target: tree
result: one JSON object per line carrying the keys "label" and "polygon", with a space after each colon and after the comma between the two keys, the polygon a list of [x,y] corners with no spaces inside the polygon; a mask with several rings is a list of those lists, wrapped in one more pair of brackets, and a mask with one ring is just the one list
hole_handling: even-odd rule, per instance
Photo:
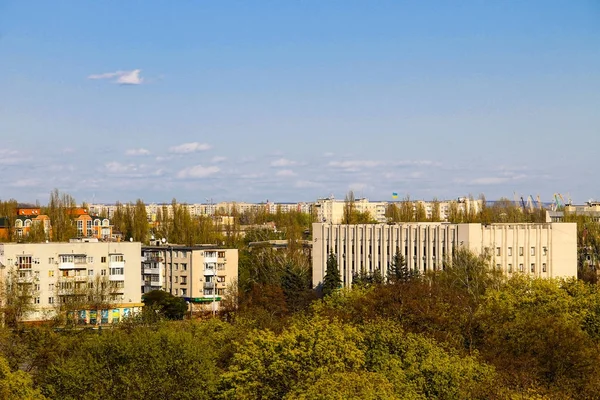
{"label": "tree", "polygon": [[72,220],[73,216],[72,211],[76,206],[75,198],[65,193],[61,193],[58,189],[54,189],[50,195],[50,200],[48,205],[47,214],[50,218],[52,224],[51,239],[56,242],[62,242],[66,241],[77,236],[77,229]]}
{"label": "tree", "polygon": [[10,400],[14,399],[41,400],[47,399],[38,390],[34,388],[33,382],[31,376],[25,372],[21,371],[11,372],[8,363],[4,357],[0,356],[0,398]]}
{"label": "tree", "polygon": [[159,290],[153,290],[143,295],[142,299],[144,306],[156,308],[166,319],[175,320],[182,320],[187,310],[187,305],[184,299],[173,295],[165,291]]}
{"label": "tree", "polygon": [[396,251],[390,264],[388,270],[388,282],[392,283],[401,282],[406,282],[412,278],[413,274],[408,268],[406,261],[403,255],[400,251],[399,247],[396,247]]}
{"label": "tree", "polygon": [[337,261],[337,257],[331,252],[328,257],[325,276],[323,282],[322,292],[324,296],[328,296],[335,291],[340,288],[341,284],[341,278]]}
{"label": "tree", "polygon": [[35,310],[34,298],[38,295],[39,291],[36,288],[35,277],[29,275],[32,271],[17,271],[12,267],[3,278],[1,285],[2,315],[4,324],[11,328],[17,328],[20,322],[30,313]]}

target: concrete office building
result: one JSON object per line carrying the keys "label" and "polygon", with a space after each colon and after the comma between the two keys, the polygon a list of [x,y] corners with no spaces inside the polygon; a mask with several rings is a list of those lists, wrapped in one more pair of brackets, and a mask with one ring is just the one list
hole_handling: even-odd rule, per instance
{"label": "concrete office building", "polygon": [[32,284],[32,300],[35,305],[35,311],[25,316],[25,320],[33,321],[46,320],[56,315],[57,306],[65,296],[81,295],[94,284],[105,284],[106,290],[101,293],[110,306],[105,309],[93,311],[89,309],[74,310],[80,323],[108,323],[115,322],[132,313],[139,311],[142,305],[139,283],[139,271],[141,244],[136,242],[100,242],[95,239],[82,239],[64,243],[0,243],[0,273],[3,281],[11,276],[11,271],[16,273],[17,284]]}
{"label": "concrete office building", "polygon": [[463,247],[467,248],[478,254],[486,253],[490,255],[492,265],[506,274],[523,273],[538,277],[577,277],[577,241],[576,224],[572,223],[507,223],[486,225],[476,224],[420,223],[345,225],[321,223],[313,223],[313,283],[315,287],[321,283],[325,274],[327,258],[330,252],[336,255],[344,287],[351,284],[353,274],[361,271],[372,272],[378,268],[385,277],[387,268],[398,248],[405,258],[409,267],[424,272],[440,269],[444,260],[452,254],[452,249]]}
{"label": "concrete office building", "polygon": [[217,310],[223,297],[226,293],[228,287],[237,281],[238,273],[238,249],[226,249],[209,246],[185,246],[165,244],[157,246],[142,246],[142,283],[141,292],[145,293],[158,289],[166,291],[176,296],[184,298],[193,305],[194,310]]}

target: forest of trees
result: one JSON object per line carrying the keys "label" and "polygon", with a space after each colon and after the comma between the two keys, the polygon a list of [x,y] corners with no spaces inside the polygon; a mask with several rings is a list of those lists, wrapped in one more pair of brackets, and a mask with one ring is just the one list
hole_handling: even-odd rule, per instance
{"label": "forest of trees", "polygon": [[401,278],[350,289],[333,288],[324,296],[306,287],[302,268],[291,254],[275,254],[264,249],[248,255],[252,260],[237,307],[232,304],[218,319],[170,321],[151,308],[113,327],[99,330],[53,329],[51,325],[16,329],[0,328],[0,397],[10,399],[213,399],[557,399],[594,399],[600,391],[600,293],[597,286],[576,280],[535,279],[519,275],[508,279],[490,270],[487,259],[460,250],[444,270],[419,276],[399,274]]}

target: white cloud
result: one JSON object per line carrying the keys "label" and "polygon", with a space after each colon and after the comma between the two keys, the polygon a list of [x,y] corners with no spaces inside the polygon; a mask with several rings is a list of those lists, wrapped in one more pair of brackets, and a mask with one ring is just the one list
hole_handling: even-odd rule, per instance
{"label": "white cloud", "polygon": [[295,182],[295,187],[298,188],[312,188],[321,187],[322,185],[318,183],[310,181],[303,180]]}
{"label": "white cloud", "polygon": [[412,160],[399,161],[367,160],[346,160],[344,161],[330,161],[327,165],[331,167],[353,172],[362,169],[375,168],[384,166],[395,167],[422,166],[439,166],[442,164],[426,160],[410,161]]}
{"label": "white cloud", "polygon": [[170,147],[169,150],[171,153],[182,154],[187,154],[196,152],[209,150],[211,147],[209,144],[196,142],[189,142],[191,143],[186,143],[176,146]]}
{"label": "white cloud", "polygon": [[116,161],[112,161],[114,162],[109,162],[105,164],[105,167],[108,172],[111,173],[119,174],[124,173],[133,172],[137,170],[137,167],[133,164],[123,164]]}
{"label": "white cloud", "polygon": [[331,161],[327,164],[332,167],[349,169],[364,168],[371,168],[380,166],[386,164],[382,161],[357,160],[351,161]]}
{"label": "white cloud", "polygon": [[142,148],[138,148],[140,149],[128,149],[125,154],[131,156],[136,156],[149,155],[150,153],[150,151],[146,149]]}
{"label": "white cloud", "polygon": [[143,83],[144,79],[140,75],[141,69],[136,69],[128,71],[119,71],[99,74],[95,74],[88,76],[88,79],[96,80],[103,79],[107,79],[112,80],[113,83],[117,83],[123,85],[139,85]]}
{"label": "white cloud", "polygon": [[297,163],[294,161],[283,158],[280,158],[280,159],[272,161],[270,165],[273,167],[284,167],[294,165]]}
{"label": "white cloud", "polygon": [[332,152],[326,152],[322,155],[325,157],[330,157],[334,156],[334,153]]}
{"label": "white cloud", "polygon": [[211,159],[212,164],[213,163],[219,163],[224,161],[228,159],[225,157],[220,156],[216,156]]}
{"label": "white cloud", "polygon": [[219,167],[211,166],[205,167],[201,165],[197,165],[195,166],[189,167],[182,170],[177,173],[177,178],[200,178],[207,177],[216,173],[220,171]]}
{"label": "white cloud", "polygon": [[40,182],[36,179],[21,179],[16,181],[11,184],[12,187],[18,187],[22,188],[29,187],[36,187],[40,185]]}
{"label": "white cloud", "polygon": [[502,177],[483,177],[481,178],[477,178],[470,181],[471,186],[472,185],[490,185],[499,184],[507,182],[510,178]]}
{"label": "white cloud", "polygon": [[276,174],[276,176],[287,177],[291,176],[295,176],[297,174],[293,172],[294,171],[287,169],[283,169],[285,170],[279,170]]}

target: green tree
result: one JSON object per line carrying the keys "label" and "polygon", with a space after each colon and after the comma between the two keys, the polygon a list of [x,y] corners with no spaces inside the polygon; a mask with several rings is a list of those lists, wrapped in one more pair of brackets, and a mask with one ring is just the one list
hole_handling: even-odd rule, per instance
{"label": "green tree", "polygon": [[389,283],[402,282],[406,282],[412,278],[414,274],[410,271],[408,267],[405,259],[403,255],[400,251],[399,247],[396,247],[396,251],[389,265],[388,270],[387,278]]}
{"label": "green tree", "polygon": [[337,257],[331,252],[328,257],[325,276],[323,281],[322,292],[325,297],[329,295],[341,287],[341,278],[338,265],[337,264]]}
{"label": "green tree", "polygon": [[0,355],[0,398],[8,400],[42,400],[47,399],[34,386],[31,376],[25,372],[21,371],[12,372],[5,358]]}
{"label": "green tree", "polygon": [[[34,298],[38,296],[39,292],[36,288],[36,281],[35,277],[28,275],[20,275],[20,272],[11,267],[1,281],[1,306],[3,322],[7,326],[11,328],[17,328],[22,321],[26,317],[35,310]],[[23,274],[31,273],[31,271],[23,271]]]}
{"label": "green tree", "polygon": [[187,310],[187,305],[184,299],[173,295],[165,291],[159,290],[153,290],[143,295],[142,300],[145,307],[149,307],[158,310],[166,319],[173,320],[182,320]]}

